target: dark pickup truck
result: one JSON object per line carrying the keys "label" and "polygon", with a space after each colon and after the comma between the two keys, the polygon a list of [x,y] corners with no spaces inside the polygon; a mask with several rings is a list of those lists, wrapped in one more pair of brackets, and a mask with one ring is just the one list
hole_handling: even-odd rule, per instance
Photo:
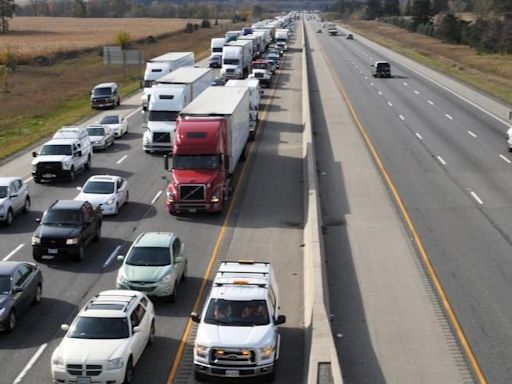
{"label": "dark pickup truck", "polygon": [[50,206],[41,219],[36,219],[40,224],[32,237],[33,257],[36,261],[40,261],[43,255],[58,256],[71,256],[77,261],[83,260],[85,253],[85,248],[91,240],[98,241],[101,236],[102,215],[100,207],[94,208],[88,201],[64,200],[58,200]]}

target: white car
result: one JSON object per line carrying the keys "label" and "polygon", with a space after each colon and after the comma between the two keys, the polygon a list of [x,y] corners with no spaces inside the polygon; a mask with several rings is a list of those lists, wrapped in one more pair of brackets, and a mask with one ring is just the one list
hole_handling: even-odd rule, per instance
{"label": "white car", "polygon": [[102,117],[98,124],[107,126],[114,131],[115,137],[121,137],[128,132],[128,123],[125,117],[119,114],[114,115],[107,115]]}
{"label": "white car", "polygon": [[110,127],[102,125],[93,125],[86,128],[92,144],[93,150],[100,149],[104,149],[108,147],[114,143],[114,131]]}
{"label": "white car", "polygon": [[155,331],[155,317],[153,305],[144,293],[135,291],[119,290],[102,291],[95,296],[83,307],[74,320],[71,325],[64,324],[60,327],[67,333],[53,353],[51,360],[52,383],[96,383],[100,384],[115,383],[132,383],[133,369],[141,356],[146,346],[153,344]]}
{"label": "white car", "polygon": [[19,177],[0,177],[0,222],[8,226],[12,224],[14,215],[20,212],[27,213],[30,208],[30,199],[28,187],[23,181],[23,179]]}
{"label": "white car", "polygon": [[90,202],[94,207],[99,206],[101,209],[103,215],[117,215],[121,206],[128,202],[129,197],[129,193],[127,181],[125,178],[119,176],[103,175],[96,175],[89,178],[83,187],[76,187],[80,192],[78,196],[75,197],[75,200],[86,201]]}

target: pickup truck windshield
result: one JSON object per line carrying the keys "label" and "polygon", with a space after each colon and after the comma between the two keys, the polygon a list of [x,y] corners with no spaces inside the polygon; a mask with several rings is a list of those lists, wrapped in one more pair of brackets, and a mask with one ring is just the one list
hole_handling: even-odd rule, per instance
{"label": "pickup truck windshield", "polygon": [[42,220],[41,223],[45,225],[61,225],[59,226],[71,225],[75,226],[81,224],[81,218],[79,210],[54,209],[50,209],[52,210],[47,211]]}
{"label": "pickup truck windshield", "polygon": [[239,64],[239,59],[233,59],[225,58],[223,62],[224,65],[234,65],[238,66]]}
{"label": "pickup truck windshield", "polygon": [[136,266],[163,266],[171,264],[171,258],[169,248],[165,247],[144,247],[132,247],[126,259],[126,264]]}
{"label": "pickup truck windshield", "polygon": [[218,169],[220,165],[220,155],[175,155],[173,159],[173,168],[176,169]]}
{"label": "pickup truck windshield", "polygon": [[211,324],[227,326],[258,326],[270,324],[269,314],[265,300],[238,301],[221,299],[211,299],[208,306],[204,321],[208,324]]}
{"label": "pickup truck windshield", "polygon": [[128,322],[126,318],[101,318],[80,316],[72,327],[68,335],[69,338],[90,339],[121,339],[129,337],[129,333]]}
{"label": "pickup truck windshield", "polygon": [[8,187],[6,186],[0,186],[0,198],[4,198],[7,197],[8,189]]}
{"label": "pickup truck windshield", "polygon": [[10,276],[0,276],[0,294],[6,294],[10,293],[11,289],[11,283]]}
{"label": "pickup truck windshield", "polygon": [[154,111],[150,110],[149,113],[148,121],[160,121],[169,122],[176,121],[176,120],[178,116],[179,112],[175,111]]}
{"label": "pickup truck windshield", "polygon": [[71,156],[72,154],[72,149],[70,145],[45,145],[41,148],[40,155],[66,155]]}

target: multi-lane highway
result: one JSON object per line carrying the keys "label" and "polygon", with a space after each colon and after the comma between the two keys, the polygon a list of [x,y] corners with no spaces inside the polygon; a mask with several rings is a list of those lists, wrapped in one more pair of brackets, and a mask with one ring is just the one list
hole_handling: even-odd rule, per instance
{"label": "multi-lane highway", "polygon": [[[201,289],[203,280],[210,278],[219,261],[229,259],[271,260],[277,270],[281,291],[281,311],[289,318],[282,328],[282,359],[278,368],[277,383],[301,382],[303,373],[297,362],[303,360],[302,281],[301,243],[302,233],[301,154],[300,89],[300,51],[294,42],[290,51],[283,60],[274,89],[266,90],[262,100],[265,106],[260,115],[259,132],[250,149],[250,155],[238,170],[235,195],[229,208],[221,215],[185,215],[176,217],[168,215],[163,203],[167,179],[162,157],[142,152],[142,116],[138,107],[140,95],[131,96],[119,109],[128,117],[129,133],[104,152],[96,152],[91,169],[77,176],[75,181],[50,184],[35,184],[30,179],[30,153],[25,153],[3,164],[0,168],[1,175],[22,175],[29,183],[32,205],[30,214],[16,217],[12,226],[0,228],[1,259],[32,261],[31,236],[37,224],[36,220],[55,199],[73,199],[77,194],[76,186],[81,186],[93,174],[111,174],[127,177],[131,199],[115,218],[104,217],[102,240],[89,246],[84,262],[46,259],[41,264],[44,280],[42,303],[19,318],[16,331],[0,337],[1,383],[50,383],[50,356],[63,335],[60,325],[71,321],[83,304],[97,292],[114,287],[118,266],[113,253],[119,245],[121,253],[126,252],[130,244],[142,231],[175,231],[183,239],[188,260],[188,280],[180,286],[176,303],[156,301],[156,343],[144,353],[135,370],[134,383],[154,384],[193,381],[190,357],[179,345],[193,342],[182,337],[198,295],[205,292]],[[83,124],[99,120],[98,115]]]}
{"label": "multi-lane highway", "polygon": [[[507,152],[505,140],[506,125],[450,92],[365,44],[356,36],[355,40],[348,40],[343,36],[328,36],[325,32],[316,35],[335,75],[339,80],[405,205],[472,349],[488,381],[494,383],[510,383],[512,372],[508,359],[512,352],[512,329],[511,325],[512,305],[508,293],[511,287],[512,224],[509,219],[512,208],[512,158]],[[392,79],[374,79],[370,72],[370,64],[378,60],[390,61],[393,75]]]}

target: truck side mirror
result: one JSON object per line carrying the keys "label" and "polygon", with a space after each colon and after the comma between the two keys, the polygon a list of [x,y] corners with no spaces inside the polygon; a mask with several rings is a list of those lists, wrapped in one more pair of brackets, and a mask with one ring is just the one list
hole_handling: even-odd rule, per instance
{"label": "truck side mirror", "polygon": [[195,312],[192,312],[190,315],[192,321],[198,323],[200,323],[200,319],[199,315]]}
{"label": "truck side mirror", "polygon": [[33,157],[37,157],[38,155],[39,154],[35,151],[33,151],[32,154]]}
{"label": "truck side mirror", "polygon": [[282,315],[279,315],[277,319],[275,321],[275,325],[280,325],[285,323],[286,321],[286,316]]}
{"label": "truck side mirror", "polygon": [[164,160],[164,169],[167,171],[169,171],[169,159],[167,154],[163,156]]}

